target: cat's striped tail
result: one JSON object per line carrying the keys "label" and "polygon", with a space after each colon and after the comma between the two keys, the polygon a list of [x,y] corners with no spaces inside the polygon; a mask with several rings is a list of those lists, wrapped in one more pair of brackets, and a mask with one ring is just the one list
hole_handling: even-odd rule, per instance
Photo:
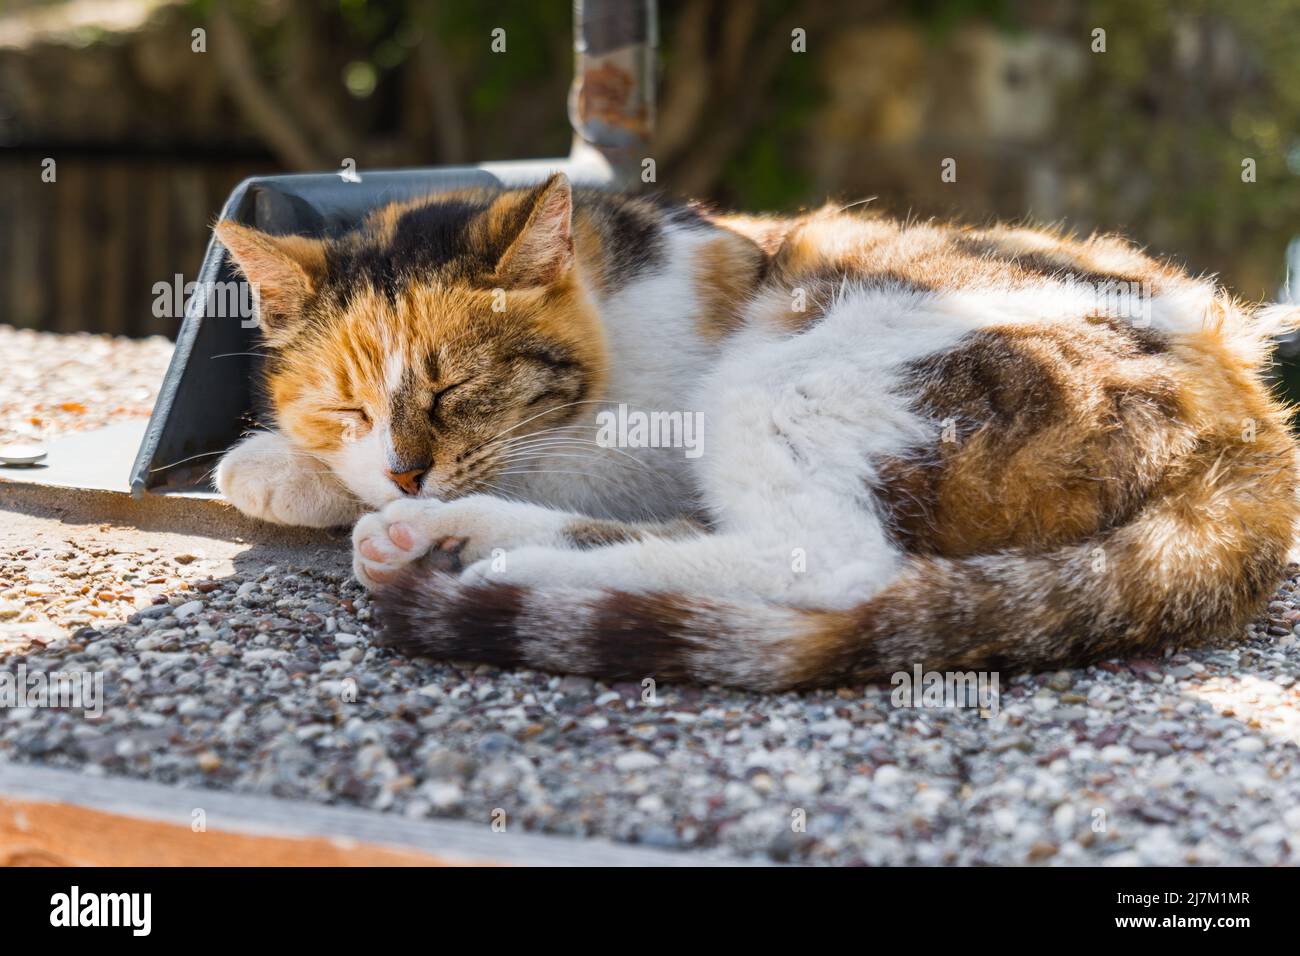
{"label": "cat's striped tail", "polygon": [[449,574],[413,569],[375,595],[387,642],[413,653],[620,680],[692,681],[767,691],[886,680],[919,664],[930,670],[1015,671],[1072,666],[1240,633],[1282,577],[1295,521],[1295,466],[1290,457],[1238,445],[1236,453],[1205,454],[1131,521],[1091,540],[1043,553],[1006,552],[970,558],[912,557],[895,579],[873,596],[848,610],[820,610],[733,602],[692,594],[641,594],[565,588],[526,589],[511,585],[467,584]]}

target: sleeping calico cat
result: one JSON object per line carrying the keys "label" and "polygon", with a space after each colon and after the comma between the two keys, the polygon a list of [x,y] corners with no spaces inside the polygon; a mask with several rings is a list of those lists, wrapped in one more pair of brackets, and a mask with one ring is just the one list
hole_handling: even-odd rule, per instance
{"label": "sleeping calico cat", "polygon": [[[1280,307],[1254,309],[1113,237],[1077,240],[1037,229],[905,223],[829,209],[786,220],[720,216],[652,200],[578,189],[559,174],[535,189],[453,193],[386,207],[337,240],[273,236],[227,221],[216,232],[258,294],[275,430],[253,434],[223,458],[217,488],[243,512],[275,523],[320,526],[354,523],[354,573],[375,595],[388,640],[413,652],[618,679],[688,680],[770,690],[885,680],[896,671],[1066,667],[1239,633],[1281,578],[1297,518],[1295,450],[1286,413],[1260,378],[1272,336],[1300,319]],[[459,555],[459,573],[435,570],[422,557],[436,549]],[[672,440],[681,421],[698,423],[694,449]]]}

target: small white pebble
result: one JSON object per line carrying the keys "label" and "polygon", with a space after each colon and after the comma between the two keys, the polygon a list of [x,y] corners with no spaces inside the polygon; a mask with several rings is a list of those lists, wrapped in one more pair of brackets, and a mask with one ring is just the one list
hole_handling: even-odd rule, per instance
{"label": "small white pebble", "polygon": [[619,755],[614,761],[615,768],[622,772],[633,772],[657,767],[661,761],[655,755],[642,751],[630,751]]}

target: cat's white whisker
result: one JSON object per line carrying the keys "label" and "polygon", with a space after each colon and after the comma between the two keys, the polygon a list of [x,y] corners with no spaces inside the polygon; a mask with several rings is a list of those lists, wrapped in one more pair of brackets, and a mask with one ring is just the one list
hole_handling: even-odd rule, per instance
{"label": "cat's white whisker", "polygon": [[153,467],[148,470],[152,473],[166,470],[188,462],[223,454],[227,451],[224,449],[221,450],[198,454],[162,465]]}

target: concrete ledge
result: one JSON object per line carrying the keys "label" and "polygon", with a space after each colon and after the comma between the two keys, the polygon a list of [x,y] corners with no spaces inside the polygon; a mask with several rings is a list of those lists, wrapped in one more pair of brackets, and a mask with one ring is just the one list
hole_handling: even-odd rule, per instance
{"label": "concrete ledge", "polygon": [[0,510],[41,518],[88,524],[104,523],[143,531],[166,532],[235,541],[257,541],[288,549],[318,547],[325,544],[345,545],[348,540],[346,529],[327,530],[281,527],[249,518],[220,498],[183,495],[149,495],[137,500],[125,491],[57,486],[0,479]]}
{"label": "concrete ledge", "polygon": [[[493,832],[489,822],[419,821],[363,810],[208,790],[193,790],[121,778],[93,778],[68,770],[0,763],[0,865],[191,866],[453,866],[478,865],[561,866],[670,866],[737,865],[737,861],[702,852],[677,853],[615,844],[607,841],[511,832],[512,822],[507,819],[505,832]],[[204,830],[195,830],[200,812]]]}

